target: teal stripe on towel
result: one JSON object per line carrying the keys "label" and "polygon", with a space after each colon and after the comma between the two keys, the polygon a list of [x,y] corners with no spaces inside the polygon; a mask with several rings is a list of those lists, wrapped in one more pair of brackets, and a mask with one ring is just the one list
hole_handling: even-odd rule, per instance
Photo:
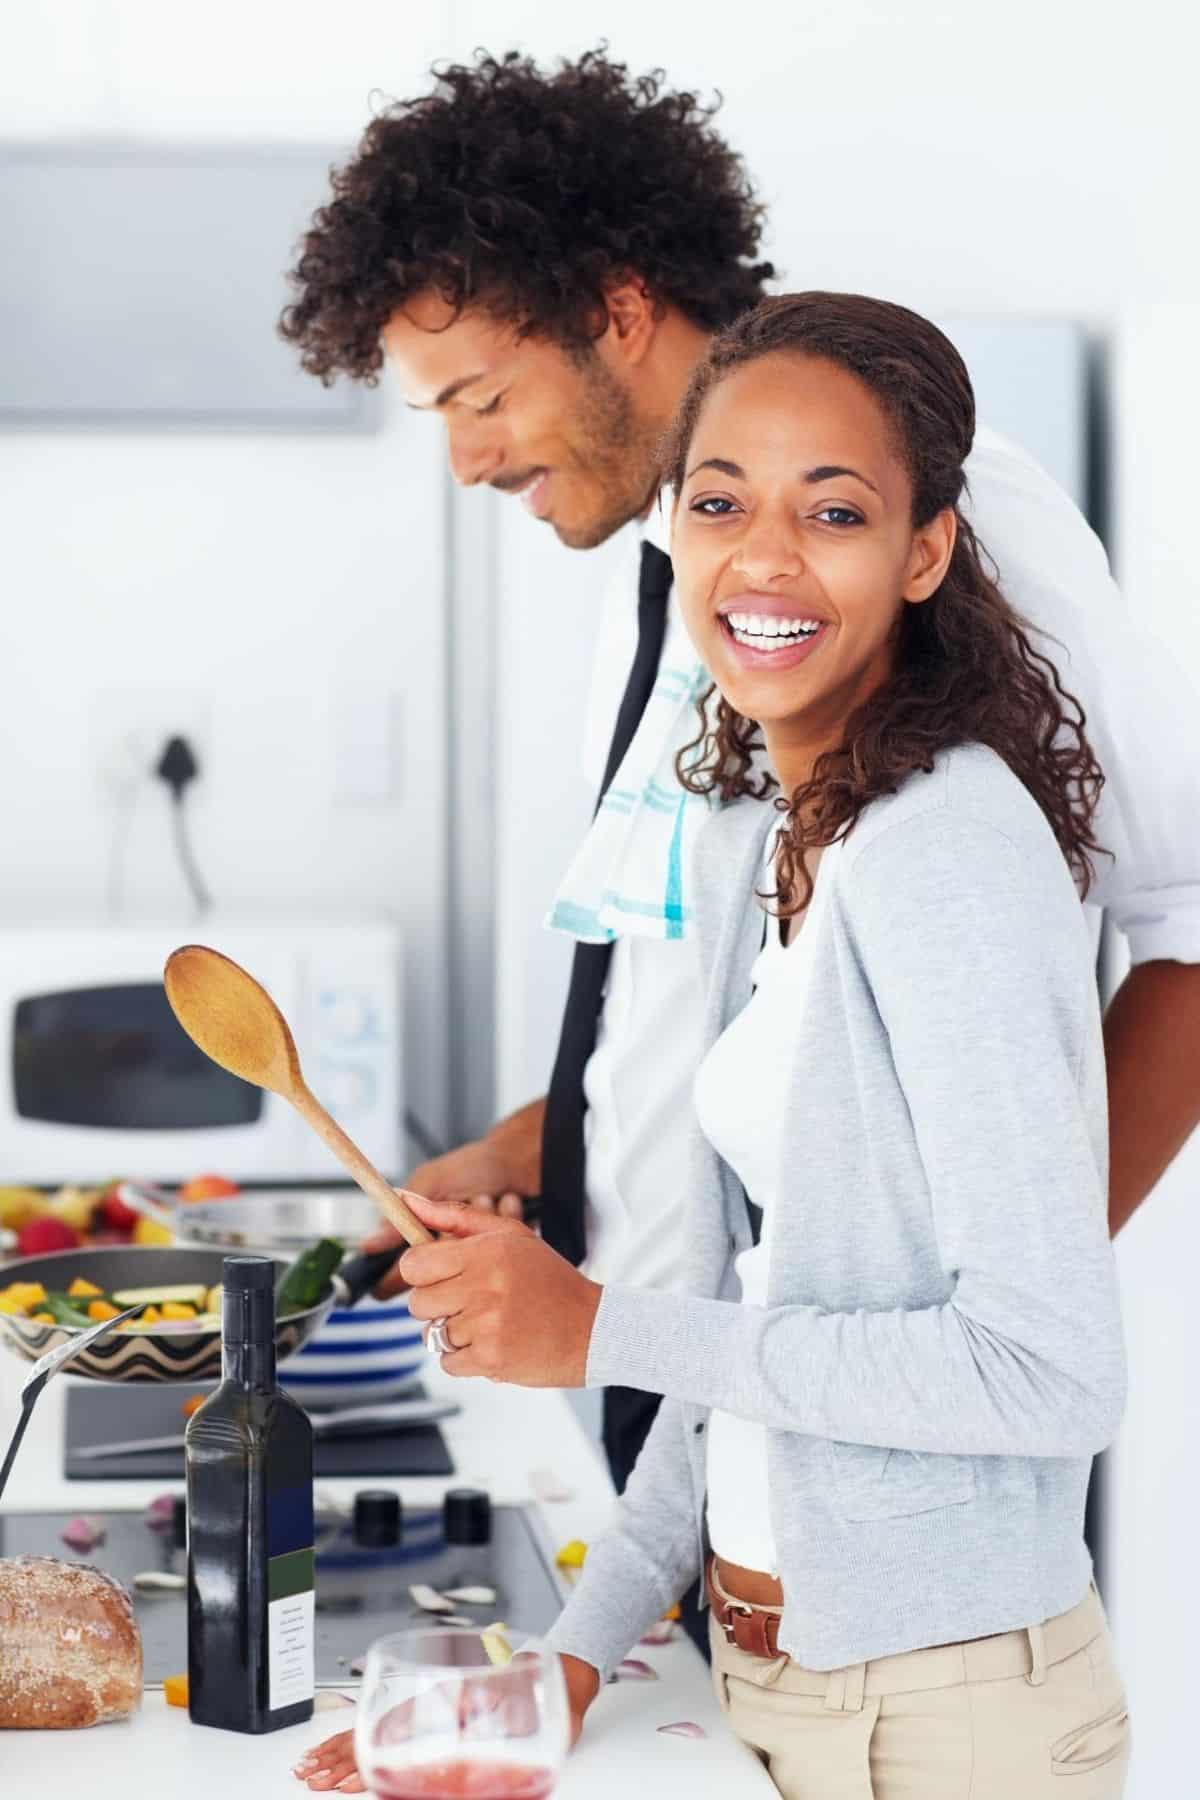
{"label": "teal stripe on towel", "polygon": [[685,794],[680,798],[669,851],[667,885],[664,909],[667,925],[667,935],[669,939],[682,938],[685,915],[682,897],[682,838],[685,812],[689,798]]}

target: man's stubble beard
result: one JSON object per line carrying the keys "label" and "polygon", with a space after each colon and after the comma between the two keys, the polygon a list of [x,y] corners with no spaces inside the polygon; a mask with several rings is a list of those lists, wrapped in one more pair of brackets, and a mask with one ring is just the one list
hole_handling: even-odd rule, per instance
{"label": "man's stubble beard", "polygon": [[630,391],[621,385],[591,348],[579,353],[578,364],[581,374],[580,411],[582,426],[575,455],[578,466],[600,490],[601,509],[594,518],[573,527],[553,526],[562,544],[573,549],[595,549],[632,520],[642,517],[653,502],[659,483],[658,448],[665,426],[638,419]]}

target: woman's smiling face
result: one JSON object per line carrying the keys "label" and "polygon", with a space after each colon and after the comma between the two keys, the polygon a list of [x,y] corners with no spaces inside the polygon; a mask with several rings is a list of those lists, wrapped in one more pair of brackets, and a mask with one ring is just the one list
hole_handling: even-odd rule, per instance
{"label": "woman's smiling face", "polygon": [[928,598],[939,587],[954,544],[954,513],[947,511],[919,530],[912,523],[912,485],[894,427],[869,387],[838,364],[806,353],[775,352],[748,363],[720,379],[704,400],[690,443],[673,522],[672,558],[687,629],[723,695],[738,713],[763,725],[769,735],[822,747],[838,742],[847,719],[890,675],[902,607]]}

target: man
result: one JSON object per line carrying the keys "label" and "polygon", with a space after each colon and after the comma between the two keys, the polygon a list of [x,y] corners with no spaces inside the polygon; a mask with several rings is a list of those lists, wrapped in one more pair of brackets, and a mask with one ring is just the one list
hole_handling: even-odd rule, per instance
{"label": "man", "polygon": [[[546,1385],[582,1385],[601,1283],[669,1287],[678,1274],[680,1178],[700,996],[693,945],[687,933],[686,856],[680,893],[655,886],[688,807],[665,790],[698,683],[694,659],[680,642],[656,497],[655,449],[708,335],[760,297],[772,266],[756,260],[762,214],[740,164],[698,102],[593,54],[545,73],[515,54],[442,71],[432,92],[378,116],[305,240],[282,329],[312,374],[374,381],[386,362],[409,404],[443,418],[455,478],[516,496],[567,545],[585,550],[632,526],[637,557],[602,636],[590,738],[593,784],[607,793],[555,913],[580,939],[550,1098],[532,1102],[477,1141],[413,1170],[407,1185],[430,1199],[425,1218],[450,1239],[404,1258],[418,1317],[440,1320],[447,1370]],[[1066,647],[1064,680],[1082,699],[1108,786],[1097,835],[1117,853],[1099,868],[1097,899],[1127,936],[1135,965],[1107,1012],[1114,1232],[1136,1209],[1200,1119],[1200,755],[1188,702],[1160,654],[1134,641],[1097,542],[1067,498],[1022,453],[983,431],[969,465],[974,520],[1018,609]],[[658,1398],[612,1387],[605,1394],[605,1440],[616,1485],[624,1486]],[[541,1193],[544,1237],[457,1203],[485,1197],[507,1212]]]}

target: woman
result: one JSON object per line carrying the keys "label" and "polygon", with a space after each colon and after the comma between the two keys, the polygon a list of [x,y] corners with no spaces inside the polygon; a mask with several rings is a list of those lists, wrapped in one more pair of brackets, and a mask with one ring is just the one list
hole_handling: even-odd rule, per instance
{"label": "woman", "polygon": [[[689,1198],[689,1290],[598,1289],[586,1356],[588,1385],[624,1384],[667,1396],[609,1534],[597,1543],[551,1641],[562,1654],[576,1725],[618,1660],[705,1566],[717,1697],[788,1800],[1014,1800],[1052,1794],[1106,1800],[1121,1793],[1128,1754],[1126,1706],[1081,1532],[1089,1461],[1112,1438],[1124,1398],[1124,1362],[1106,1214],[1106,1109],[1099,1008],[1080,894],[1097,853],[1091,824],[1101,781],[1078,711],[1001,596],[957,507],[975,419],[969,377],[943,334],[905,309],[851,296],[813,294],[770,299],[718,337],[694,377],[666,455],[676,580],[689,630],[719,689],[680,776],[722,802],[701,837],[693,887],[709,997]],[[344,1743],[301,1767],[312,1788],[357,1788]]]}
{"label": "woman", "polygon": [[[605,1289],[592,1335],[587,1377],[661,1388],[669,1396],[610,1535],[597,1545],[552,1641],[601,1679],[695,1571],[707,1522],[714,1675],[721,1704],[786,1796],[1034,1798],[1069,1773],[1077,1800],[1121,1793],[1129,1747],[1125,1702],[1081,1532],[1090,1458],[1112,1439],[1124,1399],[1124,1361],[1106,1214],[1106,1113],[1100,1014],[1083,911],[1100,777],[1077,710],[1001,596],[958,506],[975,417],[962,359],[939,331],[905,309],[851,296],[811,294],[769,300],[717,339],[693,380],[665,460],[675,504],[672,555],[687,626],[720,691],[683,779],[727,803],[703,833],[696,882],[708,983],[708,1050],[698,1075],[690,1295]],[[754,1247],[743,1190],[764,1219]],[[758,729],[771,774],[755,766]]]}

